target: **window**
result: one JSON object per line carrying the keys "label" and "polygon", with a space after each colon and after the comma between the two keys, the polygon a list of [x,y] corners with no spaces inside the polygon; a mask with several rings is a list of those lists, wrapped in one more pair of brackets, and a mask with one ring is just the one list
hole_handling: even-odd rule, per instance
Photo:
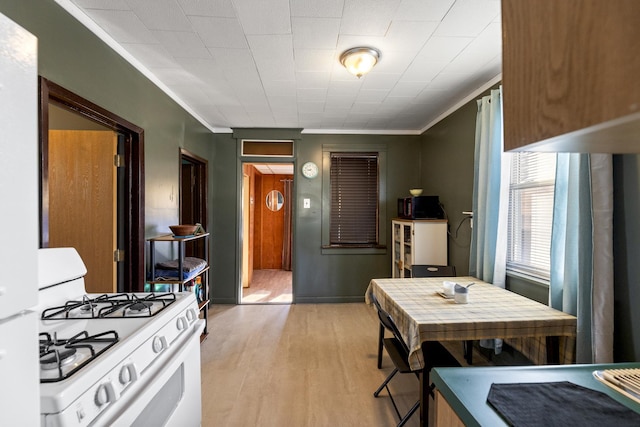
{"label": "window", "polygon": [[343,250],[347,253],[358,253],[369,254],[386,253],[386,217],[385,196],[385,173],[386,147],[376,144],[323,144],[323,202],[322,217],[323,225],[322,246],[326,253]]}
{"label": "window", "polygon": [[550,247],[552,224],[556,162],[556,155],[552,153],[519,152],[512,154],[509,196],[507,270],[548,282],[550,267]]}
{"label": "window", "polygon": [[378,153],[354,153],[331,153],[330,178],[331,195],[330,214],[330,245],[362,245],[366,246],[378,244]]}
{"label": "window", "polygon": [[285,156],[292,157],[293,153],[294,145],[292,140],[250,140],[242,139],[242,156]]}

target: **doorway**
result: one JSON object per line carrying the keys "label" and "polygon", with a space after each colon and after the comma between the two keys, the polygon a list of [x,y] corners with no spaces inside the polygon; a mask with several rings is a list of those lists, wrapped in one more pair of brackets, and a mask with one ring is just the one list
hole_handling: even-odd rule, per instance
{"label": "doorway", "polygon": [[[207,217],[207,191],[208,169],[208,161],[196,155],[185,149],[180,149],[180,224],[200,224],[205,231],[208,230]],[[205,253],[205,239],[198,239],[185,245],[185,256],[197,256]]]}
{"label": "doorway", "polygon": [[293,235],[293,163],[259,163],[243,163],[242,194],[242,262],[240,300],[240,304],[289,304],[293,302],[292,270],[291,258]]}
{"label": "doorway", "polygon": [[[100,225],[87,226],[90,231],[79,234],[78,238],[88,241],[92,239],[115,240],[116,244],[98,257],[115,279],[115,285],[111,279],[95,289],[87,278],[87,289],[93,292],[111,291],[115,288],[119,292],[141,292],[144,288],[144,163],[143,129],[42,77],[39,81],[40,85],[40,238],[40,247],[46,248],[55,245],[81,245],[71,242],[62,242],[50,234],[56,214],[63,221],[67,221],[65,214],[59,215],[61,208],[66,211],[79,210],[76,202],[50,194],[53,186],[50,167],[65,167],[51,163],[50,152],[50,122],[59,112],[71,121],[62,126],[62,131],[80,131],[79,135],[65,135],[61,139],[67,143],[70,137],[80,141],[85,139],[82,133],[88,130],[98,131],[105,134],[107,142],[98,157],[111,166],[112,170],[104,175],[110,184],[106,187],[99,182],[94,182],[105,195],[110,194],[111,200],[105,208],[110,211],[108,233],[97,237],[97,232],[102,232],[104,227]],[[79,163],[94,163],[89,157],[80,157],[80,146],[73,144],[62,149],[61,153],[73,154]],[[69,177],[57,174],[63,181]],[[97,267],[87,266],[88,270],[97,270]],[[84,212],[85,217],[93,214],[89,212]],[[96,208],[89,202],[90,209]],[[87,129],[87,122],[93,126]]]}

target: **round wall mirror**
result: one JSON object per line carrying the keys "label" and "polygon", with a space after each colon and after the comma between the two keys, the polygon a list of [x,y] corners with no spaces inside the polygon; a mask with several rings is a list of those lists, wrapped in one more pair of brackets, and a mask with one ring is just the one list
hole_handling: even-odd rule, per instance
{"label": "round wall mirror", "polygon": [[276,190],[272,190],[267,194],[266,199],[266,206],[272,211],[277,211],[281,209],[283,205],[284,201],[283,195],[280,191]]}

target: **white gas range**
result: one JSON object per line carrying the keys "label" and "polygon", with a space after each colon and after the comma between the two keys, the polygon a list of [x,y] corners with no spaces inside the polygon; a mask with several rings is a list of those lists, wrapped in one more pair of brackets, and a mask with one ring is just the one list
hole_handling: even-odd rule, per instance
{"label": "white gas range", "polygon": [[204,320],[198,318],[198,306],[194,293],[85,294],[84,279],[87,270],[74,248],[56,248],[39,250],[39,303],[36,309],[40,316],[40,400],[41,426],[110,426],[115,425],[138,426],[199,426],[201,421],[200,360],[199,338],[204,326]]}

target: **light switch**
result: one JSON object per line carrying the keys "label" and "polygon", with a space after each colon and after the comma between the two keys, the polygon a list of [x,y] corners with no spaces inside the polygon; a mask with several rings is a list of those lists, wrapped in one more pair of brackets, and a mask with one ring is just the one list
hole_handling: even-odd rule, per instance
{"label": "light switch", "polygon": [[304,200],[303,198],[303,208],[307,209],[310,208],[310,200],[309,198],[305,198]]}

